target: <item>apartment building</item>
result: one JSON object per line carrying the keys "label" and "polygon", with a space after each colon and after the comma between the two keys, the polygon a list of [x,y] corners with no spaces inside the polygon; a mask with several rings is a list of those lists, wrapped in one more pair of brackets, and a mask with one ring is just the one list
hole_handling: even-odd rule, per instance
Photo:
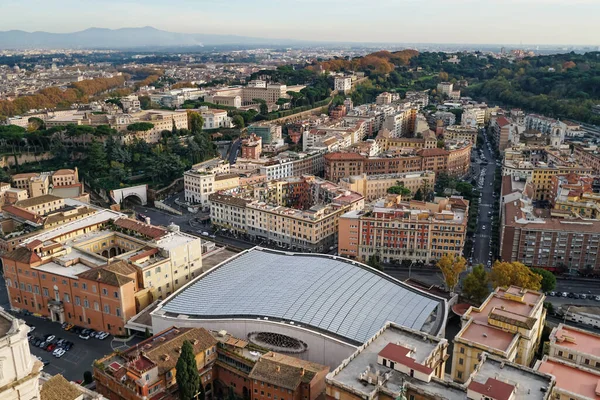
{"label": "apartment building", "polygon": [[363,209],[347,212],[339,218],[338,250],[340,255],[367,263],[371,256],[379,256],[383,262],[398,262],[405,260],[421,261],[426,263],[438,259],[447,254],[458,256],[462,255],[466,234],[469,202],[460,197],[438,198],[432,203],[417,201],[402,201],[401,196],[389,195],[384,198],[370,204]]}
{"label": "apartment building", "polygon": [[407,148],[422,149],[430,149],[437,148],[437,139],[432,131],[426,131],[421,138],[393,137],[390,131],[386,129],[382,129],[378,134],[375,140],[382,152],[393,150],[398,150]]}
{"label": "apartment building", "polygon": [[545,294],[512,286],[507,288],[496,288],[479,307],[470,307],[461,318],[462,328],[454,339],[452,366],[452,377],[455,381],[463,383],[467,381],[480,362],[483,353],[492,354],[503,360],[526,366],[530,366],[539,345],[546,316],[546,312],[543,306]]}
{"label": "apartment building", "polygon": [[479,365],[463,384],[452,382],[445,379],[444,370],[448,345],[446,340],[393,324],[388,323],[375,335],[339,366],[326,376],[326,393],[328,399],[347,400],[372,399],[452,400],[513,399],[530,399],[549,400],[552,396],[554,381],[551,376],[513,363],[507,362],[491,355],[482,354]]}
{"label": "apartment building", "polygon": [[[208,196],[216,191],[218,186],[219,190],[226,188],[230,188],[239,185],[239,177],[236,185],[235,178],[230,177],[230,164],[224,160],[216,158],[195,165],[189,170],[184,172],[184,196],[186,201],[195,204],[199,204],[206,208],[208,207]],[[222,175],[229,177],[220,181],[218,185],[215,184],[215,179]],[[225,186],[230,183],[235,186],[227,187]],[[231,182],[229,178],[232,178]]]}
{"label": "apartment building", "polygon": [[[5,183],[0,189],[0,195],[4,203],[13,204],[18,201],[28,198],[39,197],[44,195],[53,194],[62,197],[86,197],[83,186],[79,181],[78,172],[77,168],[73,169],[62,169],[54,171],[39,173],[31,173],[17,174],[12,177],[12,184]],[[11,191],[8,189],[16,189]]]}
{"label": "apartment building", "polygon": [[388,115],[385,117],[383,127],[391,132],[391,136],[397,138],[410,135],[414,132],[415,123],[417,111],[410,103],[405,103],[405,106],[392,115]]}
{"label": "apartment building", "polygon": [[583,176],[575,174],[557,175],[552,177],[551,187],[549,197],[549,202],[552,207],[551,216],[558,217],[562,216],[567,217],[576,217],[592,219],[600,219],[600,195],[594,192],[593,187],[595,178],[590,175]]}
{"label": "apartment building", "polygon": [[287,98],[288,87],[283,84],[269,84],[264,81],[264,85],[247,86],[242,89],[242,105],[247,105],[256,104],[255,99],[259,99],[264,101],[269,104],[275,104],[279,98]]}
{"label": "apartment building", "polygon": [[129,219],[109,210],[102,210],[88,216],[28,236],[22,245],[2,256],[11,307],[18,310],[26,310],[46,316],[54,321],[67,322],[117,334],[125,334],[124,325],[137,312],[156,299],[166,297],[198,274],[202,266],[200,239],[173,229],[168,230]]}
{"label": "apartment building", "polygon": [[433,190],[435,183],[435,173],[431,171],[419,171],[421,172],[408,173],[373,175],[362,174],[340,179],[339,185],[344,188],[359,193],[364,196],[366,201],[372,201],[386,196],[389,188],[400,184],[411,191],[412,196],[420,189],[422,193],[427,193]]}
{"label": "apartment building", "polygon": [[40,386],[39,379],[44,364],[31,354],[28,339],[29,328],[24,321],[14,317],[0,308],[0,398],[8,400],[39,400],[44,398],[40,396]]}
{"label": "apartment building", "polygon": [[376,104],[379,105],[383,105],[392,103],[392,102],[400,100],[400,94],[396,93],[383,92],[376,97]]}
{"label": "apartment building", "polygon": [[215,365],[217,358],[217,341],[210,332],[202,328],[178,328],[172,327],[122,352],[111,354],[95,362],[93,372],[97,392],[110,399],[117,400],[142,400],[150,398],[166,398],[177,395],[176,366],[183,344],[187,341],[192,345],[196,363],[205,395],[209,398],[214,396],[213,384],[216,376]]}
{"label": "apartment building", "polygon": [[121,103],[123,107],[123,111],[127,113],[129,112],[133,112],[140,111],[141,109],[141,104],[137,95],[130,95],[125,97],[121,98]]}
{"label": "apartment building", "polygon": [[[158,143],[162,138],[162,131],[167,130],[172,131],[174,126],[177,129],[188,129],[188,119],[187,110],[168,111],[166,110],[148,110],[130,114],[124,114],[124,117],[116,118],[115,123],[110,125],[124,134],[120,136],[121,143],[129,143],[136,139],[144,141],[148,143]],[[147,131],[128,131],[127,127],[136,122],[147,122],[152,124],[153,128]]]}
{"label": "apartment building", "polygon": [[476,128],[480,128],[484,127],[486,120],[486,109],[478,107],[469,107],[463,109],[463,113],[461,117],[461,126],[466,127]]}
{"label": "apartment building", "polygon": [[478,135],[478,131],[477,127],[468,126],[460,125],[452,125],[445,128],[443,135],[445,140],[458,140],[469,141],[476,146],[477,142]]}
{"label": "apartment building", "polygon": [[437,85],[437,90],[438,94],[444,95],[448,97],[450,97],[452,92],[454,89],[454,87],[453,83],[449,82],[442,82]]}
{"label": "apartment building", "polygon": [[262,138],[254,134],[250,134],[248,137],[242,140],[241,153],[242,158],[255,160],[259,159],[262,152]]}
{"label": "apartment building", "polygon": [[341,76],[336,76],[334,80],[334,90],[335,90],[343,94],[345,94],[351,91],[352,87],[352,79],[351,77]]}
{"label": "apartment building", "polygon": [[600,221],[596,220],[582,219],[547,218],[536,215],[530,201],[523,198],[504,204],[500,236],[501,258],[505,261],[518,261],[531,267],[540,267],[555,271],[567,268],[572,272],[588,270],[600,270],[600,260],[598,253],[600,242]]}
{"label": "apartment building", "polygon": [[490,128],[492,132],[495,142],[500,152],[504,152],[514,140],[514,136],[518,134],[517,130],[517,126],[510,120],[506,116],[500,115],[492,118],[490,122]]}
{"label": "apartment building", "polygon": [[[369,157],[356,153],[333,152],[324,155],[324,171],[326,179],[333,181],[364,173],[368,175],[391,174],[424,171],[432,171],[436,173],[445,172],[451,175],[460,176],[468,172],[470,165],[470,157],[472,146],[470,142],[454,143],[448,142],[448,149],[428,148],[418,148],[397,150],[393,149],[376,157]],[[380,146],[390,146],[382,142]]]}
{"label": "apartment building", "polygon": [[561,400],[574,399],[593,399],[598,397],[597,388],[597,383],[600,378],[600,359],[595,349],[600,343],[600,336],[596,333],[561,323],[553,329],[550,335],[548,354],[544,356],[542,360],[537,361],[535,368],[539,371],[553,376],[557,382],[554,390],[556,398]]}
{"label": "apartment building", "polygon": [[593,145],[586,147],[576,144],[573,148],[573,156],[577,161],[580,165],[584,165],[592,169],[593,173],[597,175],[600,174],[600,152],[597,147],[598,146]]}
{"label": "apartment building", "polygon": [[306,152],[302,152],[298,153],[289,151],[283,152],[272,158],[266,160],[258,166],[260,175],[264,175],[269,180],[283,179],[289,177],[307,175],[321,175],[324,168],[324,152],[317,150]]}
{"label": "apartment building", "polygon": [[280,182],[268,182],[261,186],[242,190],[216,193],[209,196],[212,224],[258,240],[269,241],[279,246],[295,250],[318,252],[326,251],[337,243],[338,227],[338,218],[347,211],[361,209],[364,205],[363,195],[348,191],[314,176],[308,176],[298,179],[290,179]]}
{"label": "apartment building", "polygon": [[532,171],[529,181],[533,184],[534,192],[533,200],[551,200],[554,186],[553,181],[553,177],[572,174],[583,175],[588,175],[593,172],[592,168],[584,164],[582,165],[563,165],[539,163]]}

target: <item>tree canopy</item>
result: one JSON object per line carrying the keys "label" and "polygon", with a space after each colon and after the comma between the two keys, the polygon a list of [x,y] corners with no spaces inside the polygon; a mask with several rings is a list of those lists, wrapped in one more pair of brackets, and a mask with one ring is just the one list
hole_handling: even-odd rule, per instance
{"label": "tree canopy", "polygon": [[462,292],[464,296],[478,303],[483,302],[490,292],[489,287],[489,277],[483,265],[480,264],[473,267],[473,269],[465,278],[463,282]]}
{"label": "tree canopy", "polygon": [[551,272],[541,268],[532,268],[532,271],[536,274],[540,275],[542,277],[541,284],[541,290],[544,292],[548,292],[554,290],[556,287],[556,276]]}
{"label": "tree canopy", "polygon": [[493,265],[489,276],[491,284],[494,288],[499,287],[507,287],[512,285],[533,290],[540,290],[542,280],[542,276],[536,273],[520,262],[506,262],[496,261]]}
{"label": "tree canopy", "polygon": [[450,254],[447,254],[440,258],[437,263],[437,266],[443,274],[446,286],[449,291],[453,292],[458,284],[460,275],[462,272],[466,270],[466,259],[460,256],[456,257]]}
{"label": "tree canopy", "polygon": [[136,122],[127,126],[127,130],[130,131],[136,131],[140,132],[141,131],[148,131],[154,128],[154,124],[147,122]]}

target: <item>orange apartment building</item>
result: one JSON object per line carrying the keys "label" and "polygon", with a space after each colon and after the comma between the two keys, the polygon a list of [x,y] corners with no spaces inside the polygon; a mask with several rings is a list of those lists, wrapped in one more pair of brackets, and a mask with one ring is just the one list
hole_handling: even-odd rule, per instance
{"label": "orange apartment building", "polygon": [[472,146],[471,143],[449,150],[435,148],[411,149],[407,152],[394,153],[377,157],[367,157],[357,153],[351,153],[337,152],[329,153],[324,156],[324,167],[325,179],[336,182],[343,178],[363,174],[372,175],[393,174],[423,171],[432,171],[436,173],[444,172],[454,176],[460,176],[466,174],[470,167],[470,158]]}
{"label": "orange apartment building", "polygon": [[379,200],[360,211],[350,211],[339,217],[338,251],[340,255],[366,262],[373,256],[377,255],[385,262],[401,261],[407,259],[426,262],[438,259],[447,254],[460,256],[464,247],[467,227],[469,202],[459,197],[444,198],[436,203],[427,203],[419,201],[402,202],[401,196],[389,195],[384,199]]}
{"label": "orange apartment building", "polygon": [[245,400],[315,400],[325,393],[325,377],[329,371],[328,367],[289,356],[254,347],[250,350],[248,342],[235,338],[224,331],[211,332],[203,328],[183,328],[171,327],[159,333],[122,353],[114,353],[96,362],[94,366],[94,374],[98,392],[111,400],[134,400],[171,398],[177,395],[175,368],[181,347],[186,339],[193,345],[201,381],[207,398],[227,398],[231,390],[235,396]]}
{"label": "orange apartment building", "polygon": [[48,317],[54,321],[66,322],[115,334],[125,334],[124,326],[128,319],[136,314],[135,293],[137,289],[136,282],[137,278],[136,269],[121,261],[110,265],[98,267],[86,259],[87,255],[73,250],[69,251],[59,243],[34,241],[3,256],[4,273],[10,301],[12,307],[28,311]]}
{"label": "orange apartment building", "polygon": [[248,138],[242,140],[241,150],[242,158],[249,159],[258,160],[262,152],[262,138],[252,133]]}

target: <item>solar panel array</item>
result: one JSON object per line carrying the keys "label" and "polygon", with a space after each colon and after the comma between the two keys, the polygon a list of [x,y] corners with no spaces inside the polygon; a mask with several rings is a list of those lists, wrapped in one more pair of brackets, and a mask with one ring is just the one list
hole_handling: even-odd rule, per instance
{"label": "solar panel array", "polygon": [[224,264],[188,287],[166,303],[161,309],[167,312],[205,318],[247,316],[293,321],[297,324],[305,324],[362,343],[372,336],[389,320],[411,328],[420,330],[440,302],[367,270],[350,263],[329,258],[304,255],[288,255],[254,249]]}

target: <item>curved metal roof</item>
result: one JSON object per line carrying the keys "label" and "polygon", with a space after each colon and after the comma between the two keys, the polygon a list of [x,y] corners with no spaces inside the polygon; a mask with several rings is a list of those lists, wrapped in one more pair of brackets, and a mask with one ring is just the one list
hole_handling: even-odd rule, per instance
{"label": "curved metal roof", "polygon": [[162,304],[162,311],[178,315],[182,314],[201,319],[222,318],[262,318],[267,317],[271,320],[292,322],[307,328],[311,327],[362,344],[380,329],[388,320],[415,329],[437,334],[441,328],[446,306],[444,300],[422,292],[361,264],[330,256],[280,252],[258,248],[254,248],[222,263],[175,293]]}

